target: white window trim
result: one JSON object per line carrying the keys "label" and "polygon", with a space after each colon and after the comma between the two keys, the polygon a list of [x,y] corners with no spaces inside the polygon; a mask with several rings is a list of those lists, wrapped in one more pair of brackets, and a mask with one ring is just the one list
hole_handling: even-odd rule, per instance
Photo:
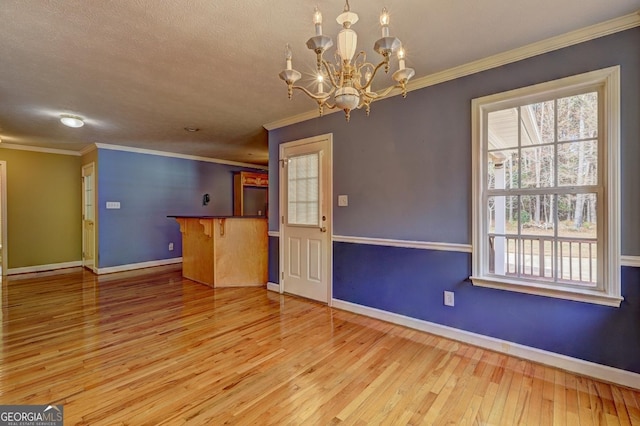
{"label": "white window trim", "polygon": [[[621,295],[620,272],[620,222],[619,171],[620,156],[619,152],[620,136],[620,66],[607,68],[548,82],[483,97],[472,100],[472,230],[472,281],[475,286],[487,287],[558,298],[618,307],[623,299]],[[604,94],[603,129],[604,157],[602,163],[606,169],[602,175],[604,180],[604,199],[606,203],[603,221],[604,228],[603,235],[606,245],[603,251],[603,282],[600,290],[577,288],[558,287],[528,280],[497,276],[489,274],[486,260],[488,255],[483,248],[485,237],[488,233],[486,216],[488,212],[483,203],[485,187],[484,177],[487,172],[486,149],[483,143],[483,117],[486,112],[507,108],[515,99],[525,102],[530,98],[534,101],[539,98],[555,96],[555,92],[581,88],[596,85],[602,85]]]}

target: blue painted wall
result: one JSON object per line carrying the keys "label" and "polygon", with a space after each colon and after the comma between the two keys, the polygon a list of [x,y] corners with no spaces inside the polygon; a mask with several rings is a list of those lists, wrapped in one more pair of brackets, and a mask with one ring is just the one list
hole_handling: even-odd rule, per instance
{"label": "blue painted wall", "polygon": [[[169,219],[166,215],[233,215],[233,172],[252,169],[215,163],[104,149],[98,149],[98,197],[99,227],[98,264],[100,268],[173,258],[182,256],[181,236],[177,222],[173,219]],[[121,203],[121,209],[106,209],[106,201],[117,201]],[[206,207],[202,205],[202,195],[209,192],[211,201]],[[174,251],[168,251],[169,242],[174,242]]]}
{"label": "blue painted wall", "polygon": [[[636,28],[409,93],[407,98],[396,97],[373,104],[370,118],[361,111],[352,113],[351,123],[345,123],[343,113],[333,114],[269,132],[271,230],[278,230],[278,150],[281,143],[327,133],[334,134],[334,235],[471,244],[471,99],[615,65],[621,65],[621,154],[622,254],[640,256],[640,197],[636,194],[640,183],[640,69],[640,29]],[[334,298],[381,309],[623,369],[640,373],[640,268],[622,269],[623,305],[617,308],[475,287],[465,279],[471,274],[470,254],[340,243],[334,243]],[[447,309],[442,304],[443,290],[456,291],[456,307]],[[337,207],[338,194],[349,194],[349,207]],[[277,244],[271,244],[271,251],[277,250]]]}

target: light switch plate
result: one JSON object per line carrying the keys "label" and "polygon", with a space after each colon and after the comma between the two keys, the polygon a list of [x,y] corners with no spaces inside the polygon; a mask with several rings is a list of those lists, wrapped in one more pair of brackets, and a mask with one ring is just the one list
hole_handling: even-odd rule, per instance
{"label": "light switch plate", "polygon": [[338,195],[338,206],[342,207],[347,206],[348,206],[348,196],[346,195]]}

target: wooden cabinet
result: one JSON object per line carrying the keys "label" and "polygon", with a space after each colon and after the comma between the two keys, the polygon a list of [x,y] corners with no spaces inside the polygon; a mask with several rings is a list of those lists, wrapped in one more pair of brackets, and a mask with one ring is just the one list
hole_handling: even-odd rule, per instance
{"label": "wooden cabinet", "polygon": [[268,204],[268,175],[265,173],[249,172],[239,172],[234,175],[234,216],[267,216]]}
{"label": "wooden cabinet", "polygon": [[267,255],[268,247],[267,222],[266,218],[200,217],[174,217],[179,224],[182,235],[183,269],[183,277],[214,287],[250,286],[263,286],[267,283],[268,265]]}

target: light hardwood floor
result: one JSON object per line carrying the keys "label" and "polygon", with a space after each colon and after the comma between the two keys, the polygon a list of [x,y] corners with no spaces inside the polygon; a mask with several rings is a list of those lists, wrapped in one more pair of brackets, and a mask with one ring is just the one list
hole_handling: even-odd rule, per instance
{"label": "light hardwood floor", "polygon": [[0,404],[64,404],[65,424],[118,425],[321,424],[365,424],[594,425],[640,424],[640,392],[612,385],[435,336],[257,288],[211,288],[182,278],[179,268],[159,268],[97,277],[83,270],[5,278],[2,283],[2,325],[0,383]]}

